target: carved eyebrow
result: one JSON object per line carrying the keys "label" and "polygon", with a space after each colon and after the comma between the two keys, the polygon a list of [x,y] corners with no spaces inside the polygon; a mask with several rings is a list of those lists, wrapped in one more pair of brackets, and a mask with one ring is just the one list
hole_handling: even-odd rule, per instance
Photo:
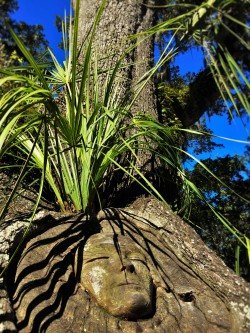
{"label": "carved eyebrow", "polygon": [[109,256],[100,256],[98,257],[92,258],[90,259],[84,260],[85,263],[89,263],[95,261],[95,260],[104,259],[109,259]]}

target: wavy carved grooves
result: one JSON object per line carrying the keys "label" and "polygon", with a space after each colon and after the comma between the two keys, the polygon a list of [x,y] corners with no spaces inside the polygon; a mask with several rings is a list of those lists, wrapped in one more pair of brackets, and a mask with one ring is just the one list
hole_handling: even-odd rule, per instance
{"label": "wavy carved grooves", "polygon": [[[33,236],[24,246],[18,259],[12,267],[8,275],[14,278],[8,283],[19,332],[115,332],[194,332],[237,332],[237,324],[233,315],[230,311],[228,300],[231,296],[228,293],[228,285],[223,287],[223,281],[217,286],[212,266],[210,277],[206,268],[206,258],[201,264],[202,252],[200,258],[195,258],[196,254],[187,248],[185,244],[185,237],[197,242],[196,247],[207,252],[206,257],[212,259],[215,266],[219,259],[212,254],[189,227],[184,227],[184,237],[181,243],[177,232],[172,227],[177,223],[176,228],[183,227],[177,217],[165,215],[164,219],[156,215],[149,216],[146,212],[141,213],[147,218],[140,217],[131,210],[108,209],[98,215],[102,232],[111,232],[128,235],[137,245],[147,258],[148,267],[154,283],[154,310],[148,318],[134,320],[128,320],[114,317],[106,312],[96,304],[95,300],[91,298],[80,283],[83,260],[84,244],[91,234],[98,232],[99,223],[93,220],[89,221],[81,217],[70,220],[55,220],[48,224],[49,227]],[[231,273],[231,283],[231,288],[236,277]],[[200,274],[199,271],[202,266],[204,272]],[[124,291],[124,303],[127,295]],[[177,239],[175,244],[170,239]],[[188,262],[193,256],[193,263]],[[182,246],[184,255],[180,254]]]}

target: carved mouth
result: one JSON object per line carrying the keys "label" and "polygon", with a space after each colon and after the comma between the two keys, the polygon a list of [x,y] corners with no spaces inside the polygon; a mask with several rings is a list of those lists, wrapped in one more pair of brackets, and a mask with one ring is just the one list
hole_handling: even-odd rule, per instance
{"label": "carved mouth", "polygon": [[125,286],[132,285],[139,286],[139,284],[137,283],[122,283],[117,286]]}

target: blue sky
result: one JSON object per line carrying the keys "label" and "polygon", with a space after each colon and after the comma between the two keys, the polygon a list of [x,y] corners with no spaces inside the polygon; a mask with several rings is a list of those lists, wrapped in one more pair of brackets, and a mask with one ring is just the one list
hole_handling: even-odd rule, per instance
{"label": "blue sky", "polygon": [[[49,41],[50,47],[56,54],[59,60],[62,61],[65,53],[57,47],[61,39],[61,35],[57,30],[55,23],[55,19],[56,15],[64,16],[65,10],[68,14],[70,11],[70,0],[42,0],[19,0],[19,10],[11,16],[18,21],[21,20],[31,24],[40,24],[44,26],[44,32],[47,40]],[[237,140],[247,140],[250,130],[248,121],[248,129],[242,125],[241,120],[235,119],[232,123],[232,125],[228,125],[225,116],[213,116],[208,121],[209,127],[213,130],[216,135],[227,137]],[[199,52],[195,49],[194,49],[184,54],[177,56],[175,62],[180,68],[181,75],[189,72],[196,72],[203,67],[203,62]],[[224,144],[225,148],[216,149],[215,151],[210,154],[204,154],[198,158],[225,156],[227,154],[243,154],[245,148],[244,144],[217,139],[214,141]]]}
{"label": "blue sky", "polygon": [[[250,134],[249,119],[247,116],[242,119],[236,118],[236,117],[232,120],[230,126],[227,120],[227,115],[220,116],[216,115],[210,118],[206,117],[206,122],[209,128],[218,136],[230,138],[232,141],[216,138],[213,140],[217,143],[222,144],[226,147],[224,148],[219,148],[208,154],[206,153],[199,155],[199,158],[205,158],[209,157],[214,158],[228,154],[232,155],[239,154],[241,155],[244,154],[245,144],[240,143],[233,140],[246,141]],[[189,72],[197,72],[204,67],[203,60],[202,56],[200,51],[196,49],[192,49],[184,54],[178,55],[175,60],[175,64],[180,67],[180,73],[183,75]]]}
{"label": "blue sky", "polygon": [[39,24],[43,25],[46,38],[49,42],[49,45],[52,50],[55,51],[60,61],[64,60],[64,52],[58,48],[58,44],[60,43],[61,39],[61,34],[57,30],[55,23],[55,19],[56,15],[64,16],[65,10],[69,15],[70,11],[70,0],[18,0],[19,5],[19,9],[17,12],[13,13],[12,17],[18,21],[24,21],[30,24]]}

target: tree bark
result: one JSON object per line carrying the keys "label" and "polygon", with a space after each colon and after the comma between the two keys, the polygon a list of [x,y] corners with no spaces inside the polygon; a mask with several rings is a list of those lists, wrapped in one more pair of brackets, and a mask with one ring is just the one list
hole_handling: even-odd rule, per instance
{"label": "tree bark", "polygon": [[180,120],[184,128],[187,128],[193,125],[207,112],[213,109],[216,101],[220,98],[220,93],[217,86],[212,74],[209,67],[200,72],[195,79],[189,86],[189,96],[186,107],[175,110],[177,116]]}
{"label": "tree bark", "polygon": [[[249,332],[249,285],[241,278],[235,275],[212,251],[207,248],[196,233],[168,208],[151,198],[141,198],[125,209],[108,208],[98,213],[96,219],[81,215],[75,216],[59,216],[47,213],[41,220],[37,219],[33,226],[33,231],[20,249],[15,261],[10,266],[5,280],[16,320],[11,324],[16,325],[18,332],[107,332],[143,332],[204,333]],[[83,287],[81,280],[85,242],[90,236],[96,232],[123,234],[130,238],[141,250],[147,259],[148,267],[154,283],[154,310],[149,316],[135,320],[128,320],[113,316],[99,306]],[[124,289],[124,302],[126,302],[126,293]],[[8,318],[13,318],[13,311]]]}
{"label": "tree bark", "polygon": [[[137,81],[152,67],[153,61],[153,42],[151,38],[144,39],[140,36],[135,40],[131,40],[131,36],[139,33],[153,26],[155,18],[154,10],[148,6],[156,3],[156,0],[109,0],[103,13],[95,35],[93,46],[93,50],[99,59],[99,66],[103,69],[113,68],[125,51],[127,54],[123,61],[124,68],[120,71],[120,78],[116,82],[116,86],[119,86],[119,95],[121,100],[125,99],[131,99],[135,92]],[[80,12],[79,34],[80,38],[79,45],[84,41],[90,30],[98,8],[101,4],[101,0],[85,0],[81,1]],[[138,112],[148,114],[157,117],[155,90],[153,79],[149,81],[132,107],[132,111],[134,114]],[[137,48],[132,46],[137,44]],[[131,51],[127,52],[131,48]]]}
{"label": "tree bark", "polygon": [[[38,218],[32,226],[30,236],[22,245],[0,284],[0,316],[7,324],[0,328],[4,332],[15,332],[15,325],[18,332],[94,332],[127,332],[220,333],[246,333],[250,331],[249,316],[249,287],[244,280],[236,276],[212,251],[207,248],[196,233],[167,207],[163,207],[156,199],[144,198],[136,201],[125,209],[106,209],[93,218],[81,215],[59,217],[47,212],[42,219]],[[84,245],[89,236],[99,231],[125,234],[131,238],[146,256],[150,273],[154,284],[154,311],[146,318],[131,320],[115,317],[103,310],[81,285]],[[112,66],[122,52],[133,43],[128,37],[152,25],[154,18],[153,10],[145,6],[155,1],[129,0],[109,0],[95,37],[94,50],[99,56],[114,55],[106,61],[101,61],[104,67]],[[132,95],[136,80],[152,65],[152,45],[149,40],[142,43],[127,56],[126,61],[129,66],[122,71],[122,80],[117,82],[124,96],[131,91]],[[11,255],[27,225],[19,221],[10,228],[6,223],[0,230],[0,250],[0,269],[6,268]],[[151,80],[135,104],[133,112],[142,112],[157,116],[153,82]],[[80,36],[85,36],[92,22],[100,0],[81,0],[81,15]]]}

